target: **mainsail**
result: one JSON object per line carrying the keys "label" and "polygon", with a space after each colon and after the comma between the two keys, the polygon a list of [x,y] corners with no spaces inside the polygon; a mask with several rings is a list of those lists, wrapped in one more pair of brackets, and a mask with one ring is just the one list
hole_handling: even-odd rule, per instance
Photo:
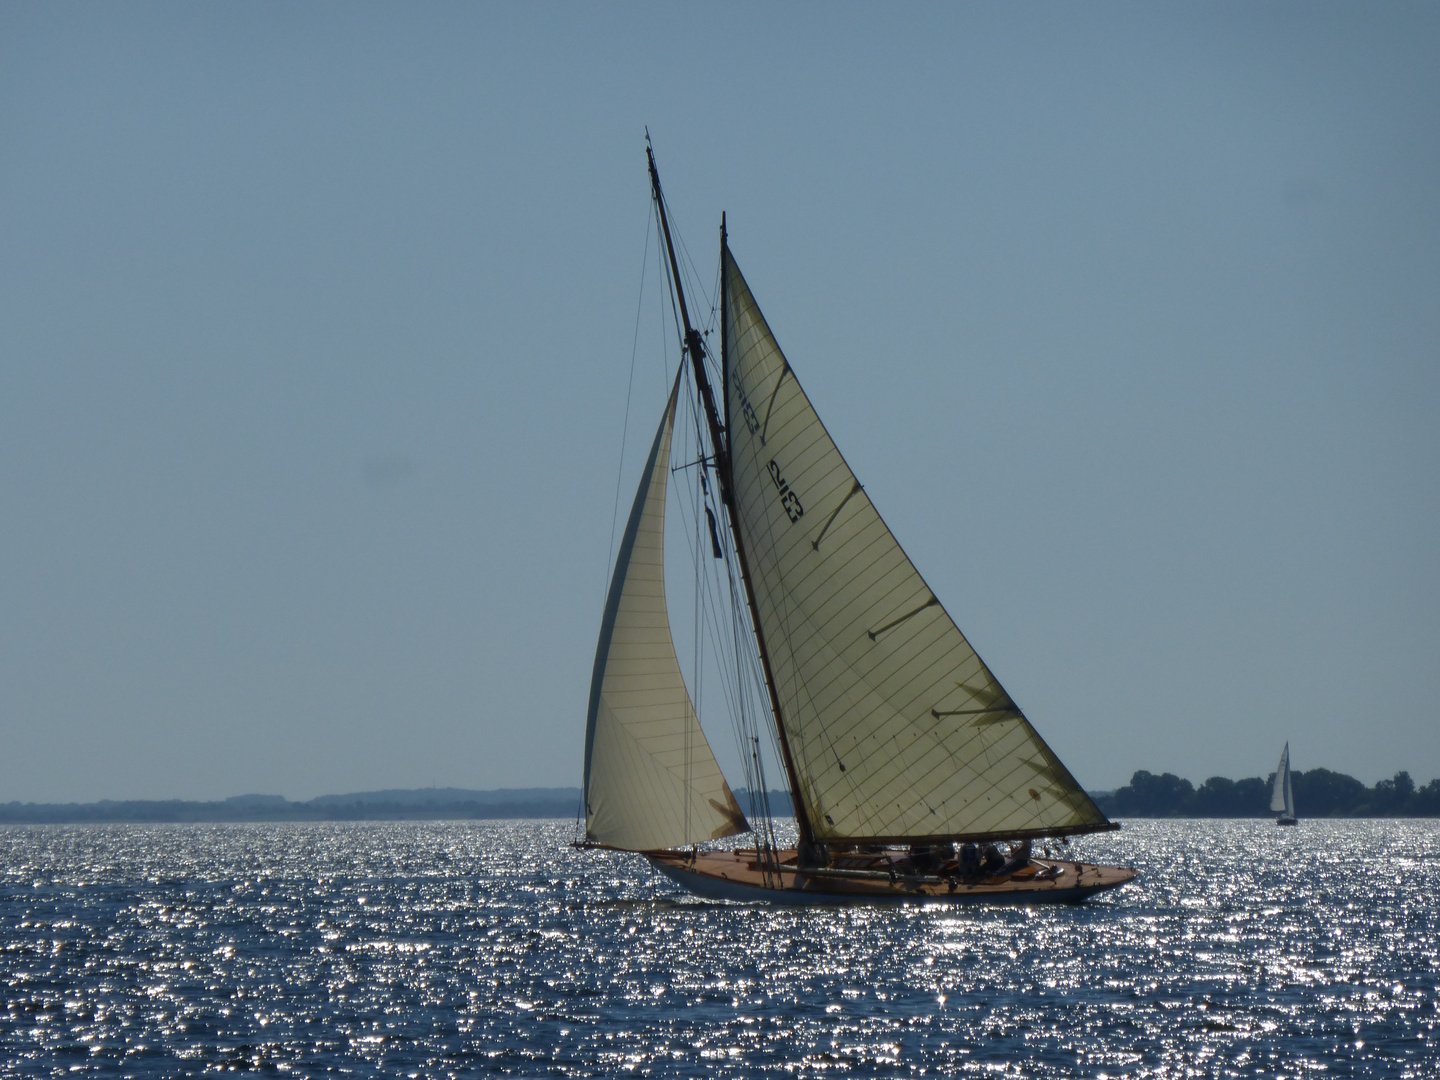
{"label": "mainsail", "polygon": [[700,728],[673,645],[665,601],[663,554],[664,514],[671,441],[679,382],[678,377],[647,461],[621,543],[606,604],[593,671],[586,732],[584,789],[587,841],[635,851],[685,846],[746,831],[749,827]]}
{"label": "mainsail", "polygon": [[1288,757],[1288,741],[1284,748],[1274,777],[1270,809],[1287,817],[1295,817],[1293,794]]}
{"label": "mainsail", "polygon": [[722,252],[725,352],[723,367],[735,516],[747,555],[755,605],[798,790],[794,794],[817,840],[903,841],[931,838],[1038,836],[1086,832],[1112,827],[974,651],[892,535],[828,434],[785,359],[727,247]]}

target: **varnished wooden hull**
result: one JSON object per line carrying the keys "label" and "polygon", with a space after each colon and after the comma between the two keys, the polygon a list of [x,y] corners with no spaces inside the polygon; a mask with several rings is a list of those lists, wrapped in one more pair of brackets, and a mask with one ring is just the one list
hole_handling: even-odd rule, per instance
{"label": "varnished wooden hull", "polygon": [[793,852],[781,852],[781,869],[766,873],[755,860],[754,852],[720,852],[702,853],[692,860],[688,853],[651,853],[646,856],[657,871],[699,896],[711,899],[805,905],[865,902],[935,901],[961,903],[1033,904],[1042,903],[1078,903],[1095,894],[1124,884],[1136,877],[1136,871],[1126,868],[1053,860],[1038,860],[1030,872],[965,882],[932,876],[912,877],[838,871],[801,872],[793,866]]}

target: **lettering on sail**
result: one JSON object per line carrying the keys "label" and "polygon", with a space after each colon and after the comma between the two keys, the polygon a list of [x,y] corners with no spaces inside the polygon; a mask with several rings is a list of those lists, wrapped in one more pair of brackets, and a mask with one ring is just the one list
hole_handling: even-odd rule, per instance
{"label": "lettering on sail", "polygon": [[739,399],[741,415],[747,430],[753,435],[760,431],[761,425],[756,413],[740,385],[737,375],[732,381],[736,393]]}
{"label": "lettering on sail", "polygon": [[780,503],[791,523],[797,522],[804,512],[798,496],[791,489],[782,476],[781,470],[775,460],[771,459],[768,464],[768,471],[780,497]]}

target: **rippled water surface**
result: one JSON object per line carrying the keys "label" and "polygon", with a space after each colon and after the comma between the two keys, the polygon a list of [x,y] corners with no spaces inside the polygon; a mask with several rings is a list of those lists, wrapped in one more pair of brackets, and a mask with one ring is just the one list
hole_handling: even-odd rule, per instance
{"label": "rippled water surface", "polygon": [[1122,832],[1082,843],[1083,857],[1138,866],[1140,881],[1080,907],[950,908],[940,905],[789,909],[694,902],[651,873],[638,857],[569,851],[570,825],[550,822],[33,827],[0,828],[4,857],[0,891],[0,1062],[9,1074],[167,1076],[233,1071],[277,1075],[486,1076],[880,1076],[986,1074],[1034,1077],[1225,1076],[1427,1077],[1440,1075],[1440,825],[1435,822],[1303,822],[1297,830],[1249,822],[1128,822]]}

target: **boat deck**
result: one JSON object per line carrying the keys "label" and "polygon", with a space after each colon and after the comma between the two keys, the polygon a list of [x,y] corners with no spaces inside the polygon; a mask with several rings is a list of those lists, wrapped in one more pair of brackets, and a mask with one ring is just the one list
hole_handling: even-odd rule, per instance
{"label": "boat deck", "polygon": [[1136,877],[1136,870],[1084,862],[1040,859],[1013,873],[962,880],[955,875],[903,873],[898,863],[881,858],[855,861],[869,864],[869,868],[833,867],[802,871],[797,868],[795,851],[781,851],[778,870],[761,865],[753,848],[734,851],[647,853],[655,869],[700,895],[720,899],[767,900],[784,903],[831,902],[874,900],[932,900],[1016,903],[1073,902],[1126,883]]}

